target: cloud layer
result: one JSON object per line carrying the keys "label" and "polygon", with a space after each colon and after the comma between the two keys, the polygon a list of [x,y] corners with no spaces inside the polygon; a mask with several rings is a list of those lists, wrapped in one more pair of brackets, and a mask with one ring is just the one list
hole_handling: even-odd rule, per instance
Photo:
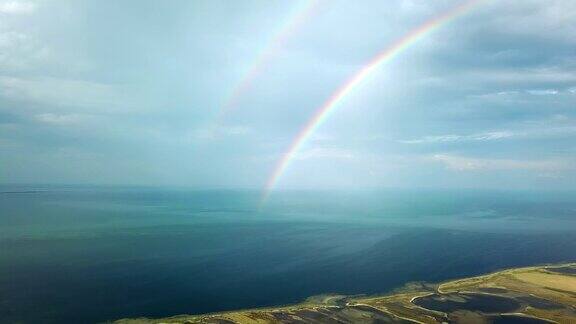
{"label": "cloud layer", "polygon": [[[257,60],[270,46],[304,2],[269,1],[174,1],[169,4],[147,1],[104,2],[91,0],[34,1],[30,0],[0,0],[0,175],[5,182],[88,183],[184,185],[198,187],[262,187],[277,162],[314,111],[336,89],[375,54],[424,21],[460,3],[456,0],[330,1],[320,1],[316,13],[278,43],[264,70],[256,76],[231,112],[222,117],[222,105]],[[502,2],[486,1],[475,10],[443,26],[402,53],[362,85],[319,130],[296,157],[278,188],[472,187],[485,188],[576,188],[576,56],[576,2],[569,0],[514,0]]]}

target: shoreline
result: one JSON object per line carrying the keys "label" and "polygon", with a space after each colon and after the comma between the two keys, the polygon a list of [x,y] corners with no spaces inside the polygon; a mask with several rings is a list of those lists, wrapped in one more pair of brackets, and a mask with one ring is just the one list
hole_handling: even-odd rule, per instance
{"label": "shoreline", "polygon": [[[184,323],[284,323],[304,322],[325,323],[335,321],[349,323],[362,322],[369,323],[377,321],[388,323],[440,323],[448,321],[456,323],[464,323],[472,321],[486,322],[513,319],[518,322],[535,323],[559,323],[576,319],[576,275],[571,273],[576,270],[576,263],[550,264],[506,269],[473,277],[455,279],[435,284],[425,283],[410,283],[388,294],[369,296],[322,295],[312,296],[298,304],[236,310],[194,315],[184,314],[161,318],[129,318],[112,321],[117,324]],[[503,309],[502,304],[510,304],[510,309]]]}

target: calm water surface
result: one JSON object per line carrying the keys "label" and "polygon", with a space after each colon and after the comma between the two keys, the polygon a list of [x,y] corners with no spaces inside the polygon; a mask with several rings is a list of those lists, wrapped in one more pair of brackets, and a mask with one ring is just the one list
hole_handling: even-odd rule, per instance
{"label": "calm water surface", "polygon": [[482,273],[507,267],[576,260],[576,195],[571,193],[448,191],[392,191],[341,193],[290,192],[276,195],[263,210],[255,210],[259,192],[139,188],[2,186],[0,197],[0,322],[91,323],[137,316],[159,317],[185,313],[199,313],[297,302],[311,295],[330,292],[349,294],[385,292],[411,281],[436,281]]}

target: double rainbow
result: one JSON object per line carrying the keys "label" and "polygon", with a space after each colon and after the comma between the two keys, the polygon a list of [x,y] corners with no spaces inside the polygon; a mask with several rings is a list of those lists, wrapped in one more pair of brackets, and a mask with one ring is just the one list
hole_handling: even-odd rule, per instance
{"label": "double rainbow", "polygon": [[267,182],[260,203],[261,207],[265,204],[269,196],[276,186],[279,180],[293,160],[296,154],[303,146],[311,136],[335,111],[338,106],[352,93],[359,88],[359,85],[380,67],[384,64],[390,61],[419,40],[455,18],[468,12],[483,0],[469,0],[425,22],[388,46],[374,57],[361,69],[343,84],[317,109],[312,118],[308,121],[306,125],[298,134],[277,164],[273,172]]}
{"label": "double rainbow", "polygon": [[279,30],[274,35],[268,44],[264,49],[257,57],[250,67],[226,98],[216,118],[217,120],[221,120],[227,115],[238,105],[241,98],[252,86],[254,82],[259,76],[265,72],[266,68],[270,63],[280,52],[287,42],[317,11],[321,0],[305,0],[296,8]]}

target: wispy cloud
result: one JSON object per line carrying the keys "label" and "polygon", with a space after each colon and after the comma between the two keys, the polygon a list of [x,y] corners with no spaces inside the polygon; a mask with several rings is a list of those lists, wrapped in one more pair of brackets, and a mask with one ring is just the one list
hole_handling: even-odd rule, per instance
{"label": "wispy cloud", "polygon": [[493,92],[477,95],[471,95],[471,97],[476,98],[490,98],[498,100],[504,98],[517,98],[523,96],[550,96],[566,94],[571,94],[576,93],[576,88],[560,89],[549,88],[547,89],[536,89],[514,90],[508,90]]}
{"label": "wispy cloud", "polygon": [[430,157],[429,160],[440,162],[446,166],[449,169],[460,171],[480,171],[509,170],[529,170],[543,172],[556,172],[574,169],[576,166],[573,161],[557,159],[543,160],[527,160],[505,159],[492,159],[480,158],[464,157],[456,155],[446,154],[437,154]]}
{"label": "wispy cloud", "polygon": [[249,127],[240,125],[229,126],[223,125],[210,125],[212,126],[197,129],[191,132],[191,137],[195,140],[200,140],[204,141],[209,140],[215,140],[224,138],[229,137],[233,137],[244,136],[253,132],[253,129]]}
{"label": "wispy cloud", "polygon": [[51,54],[49,48],[35,37],[28,33],[19,29],[9,27],[0,25],[0,69],[4,72],[12,70],[28,70],[45,65],[50,58]]}
{"label": "wispy cloud", "polygon": [[27,14],[32,12],[35,10],[36,6],[34,3],[26,1],[2,1],[0,4],[0,14]]}
{"label": "wispy cloud", "polygon": [[124,91],[115,86],[91,81],[75,80],[48,77],[34,78],[0,77],[0,97],[18,101],[37,103],[49,107],[60,107],[73,110],[89,108],[93,110],[108,112],[129,110],[131,103],[125,95]]}
{"label": "wispy cloud", "polygon": [[518,135],[514,133],[509,131],[496,131],[494,132],[490,132],[477,134],[467,135],[452,135],[426,136],[418,139],[406,140],[400,140],[399,142],[407,144],[417,144],[440,143],[458,142],[475,141],[491,141],[504,139],[516,136]]}
{"label": "wispy cloud", "polygon": [[38,114],[33,117],[37,120],[42,123],[61,126],[67,126],[77,124],[91,120],[94,117],[89,115],[83,114],[63,114],[45,113],[41,113],[43,114]]}
{"label": "wispy cloud", "polygon": [[486,69],[471,71],[466,71],[463,76],[467,78],[473,78],[479,81],[497,83],[529,84],[544,83],[554,84],[557,83],[576,82],[576,71],[568,70],[564,67],[551,66],[549,67],[514,69],[503,68],[497,69]]}
{"label": "wispy cloud", "polygon": [[576,4],[571,0],[555,0],[547,1],[544,5],[541,1],[527,0],[516,0],[515,6],[516,10],[512,10],[507,14],[493,18],[499,22],[506,22],[507,29],[521,35],[540,35],[541,37],[562,39],[570,41],[576,41],[575,35],[576,28],[572,22],[576,14]]}
{"label": "wispy cloud", "polygon": [[560,93],[560,91],[556,89],[531,89],[533,90],[529,90],[525,91],[529,94],[534,95],[556,95]]}
{"label": "wispy cloud", "polygon": [[446,144],[464,142],[487,142],[507,140],[518,139],[526,140],[559,138],[568,136],[572,136],[576,134],[576,120],[563,114],[557,114],[541,119],[524,121],[524,122],[511,125],[511,129],[506,130],[490,131],[472,134],[450,134],[426,136],[414,139],[400,140],[397,142],[405,144]]}

